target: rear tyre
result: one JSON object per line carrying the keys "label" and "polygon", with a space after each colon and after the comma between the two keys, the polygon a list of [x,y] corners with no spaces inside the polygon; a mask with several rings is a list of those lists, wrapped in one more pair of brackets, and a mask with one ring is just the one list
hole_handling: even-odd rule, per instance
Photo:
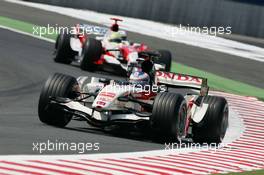
{"label": "rear tyre", "polygon": [[75,94],[73,90],[78,84],[76,79],[75,78],[70,76],[57,73],[49,77],[44,86],[42,89],[39,100],[38,109],[38,113],[40,121],[49,125],[51,125],[59,127],[63,127],[67,125],[70,121],[72,117],[72,115],[65,112],[61,110],[55,109],[53,109],[48,106],[50,97],[63,97],[72,99],[75,98]]}
{"label": "rear tyre", "polygon": [[209,104],[208,109],[204,117],[201,122],[198,123],[193,125],[193,141],[199,143],[217,144],[221,143],[225,135],[228,125],[228,105],[226,99],[222,97],[212,96],[206,96],[203,102]]}
{"label": "rear tyre", "polygon": [[154,101],[152,114],[151,121],[151,126],[160,133],[160,134],[165,135],[168,140],[179,140],[184,134],[185,136],[185,128],[187,116],[187,107],[186,102],[184,98],[181,94],[171,93],[164,92],[157,95]]}
{"label": "rear tyre", "polygon": [[103,47],[102,46],[101,41],[99,41],[93,38],[88,38],[90,39],[87,39],[83,47],[82,56],[81,55],[82,59],[81,64],[80,66],[82,70],[93,71],[95,71],[97,67],[97,66],[94,62],[99,60],[101,56],[103,51]]}
{"label": "rear tyre", "polygon": [[77,54],[77,52],[73,51],[70,45],[70,41],[71,35],[66,33],[60,33],[57,37],[55,45],[55,56],[54,61],[57,62],[66,64],[70,64],[73,60],[74,58]]}
{"label": "rear tyre", "polygon": [[159,52],[161,55],[161,57],[157,63],[160,63],[165,65],[165,70],[166,72],[170,72],[171,68],[171,64],[172,60],[171,62],[172,59],[171,52],[166,50],[159,50]]}

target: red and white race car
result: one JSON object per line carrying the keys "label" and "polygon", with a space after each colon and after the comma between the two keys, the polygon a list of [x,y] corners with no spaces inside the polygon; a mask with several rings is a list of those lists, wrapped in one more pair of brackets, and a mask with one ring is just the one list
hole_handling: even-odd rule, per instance
{"label": "red and white race car", "polygon": [[[145,51],[149,51],[150,49],[148,46],[142,43],[136,43],[128,41],[126,32],[119,29],[118,21],[123,21],[116,18],[110,18],[115,21],[110,28],[101,27],[97,26],[93,26],[85,24],[78,24],[70,31],[61,31],[57,38],[55,46],[55,56],[54,61],[62,63],[69,64],[74,61],[80,64],[81,69],[90,71],[94,71],[100,68],[107,70],[112,70],[116,71],[119,70],[129,72],[131,66],[138,63],[139,59],[141,61],[149,58],[143,54],[140,54],[140,52]],[[156,70],[163,70],[170,71],[171,63],[171,53],[166,50],[160,50],[156,52],[157,58],[154,65]]]}

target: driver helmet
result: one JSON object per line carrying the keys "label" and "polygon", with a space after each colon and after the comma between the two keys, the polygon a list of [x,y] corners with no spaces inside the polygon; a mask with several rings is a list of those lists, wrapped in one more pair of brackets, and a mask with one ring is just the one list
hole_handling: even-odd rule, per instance
{"label": "driver helmet", "polygon": [[112,32],[110,35],[108,40],[111,42],[120,43],[122,42],[122,35],[118,32]]}
{"label": "driver helmet", "polygon": [[144,86],[146,85],[150,85],[150,78],[148,74],[142,71],[136,71],[132,73],[129,78],[129,83],[133,85],[140,85]]}
{"label": "driver helmet", "polygon": [[121,36],[122,41],[126,41],[127,39],[127,35],[126,31],[119,31],[119,33]]}

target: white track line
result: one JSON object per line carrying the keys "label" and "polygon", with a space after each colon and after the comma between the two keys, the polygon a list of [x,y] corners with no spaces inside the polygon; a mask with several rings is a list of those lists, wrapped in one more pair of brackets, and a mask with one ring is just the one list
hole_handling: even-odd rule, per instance
{"label": "white track line", "polygon": [[[132,18],[120,16],[116,16],[125,20],[121,25],[121,28],[124,28],[126,30],[146,35],[177,42],[185,44],[212,50],[229,54],[253,60],[255,61],[264,62],[264,49],[259,47],[230,40],[218,37],[200,34],[198,33],[194,34],[191,32],[178,32],[174,35],[166,30],[171,27],[176,27],[169,25],[151,21]],[[111,22],[110,22],[109,18],[114,16],[113,15],[94,12],[94,11],[74,9],[70,8],[49,5],[15,0],[5,0],[8,2],[14,3],[22,5],[36,8],[76,18],[109,26]]]}
{"label": "white track line", "polygon": [[35,35],[25,32],[21,31],[22,30],[17,30],[12,28],[1,25],[0,24],[0,28],[8,30],[14,32],[28,36],[34,37],[34,38],[42,40],[53,43],[54,43],[56,42],[52,39],[47,38],[43,37],[42,37]]}

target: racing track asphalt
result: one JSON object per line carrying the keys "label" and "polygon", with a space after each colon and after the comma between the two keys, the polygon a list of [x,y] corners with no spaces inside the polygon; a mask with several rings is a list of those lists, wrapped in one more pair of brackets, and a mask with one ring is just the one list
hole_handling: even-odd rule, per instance
{"label": "racing track asphalt", "polygon": [[[101,131],[87,126],[85,122],[72,121],[65,130],[45,125],[39,122],[37,115],[37,106],[39,94],[42,86],[44,82],[50,74],[57,72],[66,73],[75,76],[83,75],[92,76],[99,76],[97,73],[92,73],[81,71],[78,67],[70,65],[57,64],[53,62],[52,57],[53,44],[51,43],[5,30],[0,28],[0,62],[1,60],[0,72],[0,154],[38,154],[32,151],[32,142],[47,142],[48,139],[54,142],[56,140],[69,143],[72,142],[100,142],[100,149],[99,153],[112,152],[122,152],[141,151],[155,149],[164,149],[164,144],[153,143],[141,136],[128,135],[127,138],[107,134]],[[175,59],[179,62],[230,78],[248,83],[263,88],[263,77],[258,76],[264,74],[263,65],[262,63],[203,49],[158,39],[129,32],[130,38],[136,41],[143,41],[154,48],[166,48],[172,51]],[[21,6],[0,1],[0,15],[29,22],[34,24],[43,25],[51,24],[70,25],[79,22],[85,22],[79,20],[52,13]],[[77,152],[49,152],[49,154],[66,153],[70,153],[74,154]],[[104,74],[100,76],[115,77]]]}
{"label": "racing track asphalt", "polygon": [[[180,63],[197,68],[203,70],[228,78],[246,83],[257,87],[264,88],[264,68],[264,63],[222,53],[178,43],[164,40],[153,37],[141,35],[136,33],[128,32],[129,37],[132,41],[143,42],[155,49],[167,49],[171,51],[173,55],[174,60]],[[3,16],[24,21],[42,26],[47,26],[47,24],[53,25],[57,24],[60,26],[70,26],[75,24],[79,22],[88,23],[88,22],[51,12],[49,12],[33,8],[10,3],[4,1],[0,1],[0,16]],[[243,42],[260,45],[259,40],[247,39],[244,36]]]}

